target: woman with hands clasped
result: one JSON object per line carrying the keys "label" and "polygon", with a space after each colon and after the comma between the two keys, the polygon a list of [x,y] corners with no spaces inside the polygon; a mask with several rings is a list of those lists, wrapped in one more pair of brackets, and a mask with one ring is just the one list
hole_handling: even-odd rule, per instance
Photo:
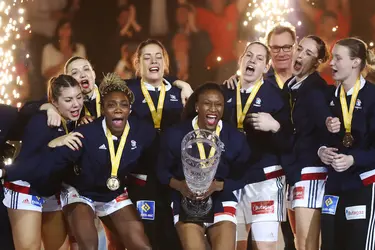
{"label": "woman with hands clasped", "polygon": [[375,159],[375,86],[364,79],[362,75],[364,71],[375,67],[375,58],[373,53],[362,40],[355,38],[347,38],[337,42],[333,49],[333,56],[331,64],[333,78],[340,83],[331,99],[330,106],[333,116],[327,118],[326,125],[330,135],[318,152],[320,159],[329,167],[328,176],[322,210],[322,250],[339,250],[374,249],[375,245],[374,231],[375,223],[374,219]]}
{"label": "woman with hands clasped", "polygon": [[[224,109],[224,94],[219,85],[212,83],[206,83],[196,89],[188,101],[183,113],[184,122],[167,129],[161,140],[162,144],[157,167],[157,175],[162,184],[169,185],[175,225],[184,250],[205,249],[205,235],[206,231],[213,250],[234,250],[236,238],[236,219],[235,215],[237,199],[232,192],[243,187],[241,179],[246,170],[246,165],[250,152],[248,145],[243,134],[227,123],[222,121]],[[215,178],[207,192],[200,199],[211,196],[213,203],[211,215],[202,219],[198,222],[189,220],[181,204],[182,198],[197,199],[189,189],[185,181],[181,157],[181,143],[185,135],[196,129],[204,129],[209,130],[216,134],[224,144],[224,150],[221,155]],[[200,152],[200,158],[204,157],[209,152]]]}

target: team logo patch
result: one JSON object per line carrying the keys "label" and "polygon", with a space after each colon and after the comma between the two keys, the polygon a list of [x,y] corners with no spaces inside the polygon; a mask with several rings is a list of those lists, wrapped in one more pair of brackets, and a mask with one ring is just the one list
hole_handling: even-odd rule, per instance
{"label": "team logo patch", "polygon": [[36,196],[32,196],[31,203],[33,205],[38,207],[42,207],[42,206],[44,202],[43,198]]}
{"label": "team logo patch", "polygon": [[259,107],[261,106],[261,102],[262,102],[260,98],[258,96],[255,100],[255,102],[254,106]]}
{"label": "team logo patch", "polygon": [[293,200],[303,200],[304,198],[305,191],[305,187],[301,186],[303,187],[295,187],[293,190]]}
{"label": "team logo patch", "polygon": [[137,148],[137,142],[135,140],[131,140],[131,150],[133,150]]}
{"label": "team logo patch", "polygon": [[322,212],[323,214],[327,214],[334,215],[336,214],[337,205],[338,205],[339,198],[338,196],[326,195],[325,195],[323,199]]}
{"label": "team logo patch", "polygon": [[362,107],[362,103],[360,99],[357,99],[356,101],[355,108],[357,109],[361,109]]}
{"label": "team logo patch", "polygon": [[275,211],[274,205],[274,201],[262,201],[258,202],[252,202],[251,205],[252,211],[252,215],[269,214],[273,214]]}
{"label": "team logo patch", "polygon": [[176,102],[177,101],[178,101],[177,97],[174,95],[170,94],[170,101]]}
{"label": "team logo patch", "polygon": [[137,209],[142,219],[147,220],[154,220],[155,218],[155,201],[145,200],[139,200],[141,201],[137,201]]}
{"label": "team logo patch", "polygon": [[345,210],[345,215],[347,220],[353,220],[362,219],[366,219],[366,206],[364,205],[360,205],[362,206],[356,206],[346,207]]}

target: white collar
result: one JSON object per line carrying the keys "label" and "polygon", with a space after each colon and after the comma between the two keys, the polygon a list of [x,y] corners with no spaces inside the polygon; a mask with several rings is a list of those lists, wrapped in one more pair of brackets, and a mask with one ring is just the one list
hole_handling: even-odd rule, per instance
{"label": "white collar", "polygon": [[94,83],[94,86],[93,93],[90,99],[89,98],[90,101],[96,99],[97,97],[97,91],[95,90],[98,90],[98,86]]}
{"label": "white collar", "polygon": [[[241,87],[240,92],[242,93],[246,93],[247,94],[251,93],[255,86],[255,84],[253,84],[253,85],[246,89],[242,89]],[[261,81],[262,83],[261,84],[265,83],[264,82],[263,77]]]}
{"label": "white collar", "polygon": [[[162,87],[155,87],[152,85],[144,81],[145,87],[146,85],[147,90],[152,91],[160,91],[160,88]],[[163,77],[163,82],[166,86],[164,87],[166,87],[166,91],[169,91],[170,90],[172,86],[171,83],[164,78]]]}
{"label": "white collar", "polygon": [[[194,129],[196,122],[197,124],[198,116],[196,116],[192,121],[192,125],[193,129]],[[219,120],[218,124],[216,125],[219,126],[220,130],[221,131],[223,127],[223,123],[222,120]]]}
{"label": "white collar", "polygon": [[[360,79],[360,88],[361,90],[364,86],[366,82],[366,81],[361,74]],[[337,87],[335,93],[335,97],[338,97],[339,91],[341,84],[341,82]],[[354,87],[352,87],[347,93],[346,92],[347,96],[353,95],[352,94],[354,90]]]}
{"label": "white collar", "polygon": [[[104,117],[102,121],[102,127],[104,131],[105,136],[107,132],[107,130],[106,121],[105,123],[106,118]],[[112,139],[114,140],[118,140],[118,137],[117,137],[113,135],[112,134]],[[128,121],[127,120],[127,125],[130,126]]]}
{"label": "white collar", "polygon": [[[298,82],[297,82],[296,81],[297,81],[296,76],[293,77],[288,84],[288,88],[290,88],[291,85],[293,87],[291,87],[291,90],[298,90],[302,84],[305,79],[309,76],[310,76],[310,74],[306,76]],[[296,82],[294,85],[293,86],[292,85],[295,82]]]}

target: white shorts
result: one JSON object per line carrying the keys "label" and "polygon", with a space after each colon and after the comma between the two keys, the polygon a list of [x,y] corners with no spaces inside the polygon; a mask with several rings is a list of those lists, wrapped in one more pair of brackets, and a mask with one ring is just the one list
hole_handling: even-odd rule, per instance
{"label": "white shorts", "polygon": [[[285,221],[286,217],[285,197],[286,193],[286,180],[285,175],[282,174],[278,175],[273,175],[273,178],[260,182],[246,185],[242,191],[239,198],[239,204],[237,210],[237,217],[238,223],[250,224],[256,222],[278,222]],[[265,168],[265,172],[278,172],[282,170],[281,166],[273,166]]]}
{"label": "white shorts", "polygon": [[[235,223],[233,224],[237,224],[236,215],[236,210],[237,202],[233,201],[223,201],[222,203],[223,211],[215,211],[214,215],[214,219],[213,223],[204,223],[204,226],[207,228],[217,223],[224,221],[229,221]],[[179,214],[175,214],[174,217],[174,224],[175,224],[180,221],[179,220]],[[173,203],[172,201],[171,207],[173,208]]]}
{"label": "white shorts", "polygon": [[55,196],[45,197],[41,197],[33,195],[20,193],[6,188],[4,188],[4,197],[3,204],[8,208],[19,210],[25,210],[41,212],[50,212],[61,211],[61,204],[59,199]]}
{"label": "white shorts", "polygon": [[92,208],[92,209],[98,217],[102,217],[107,216],[129,205],[133,204],[129,198],[128,194],[126,189],[124,189],[124,193],[120,195],[111,201],[107,202],[97,202],[90,199],[86,197],[80,195],[74,187],[64,184],[61,194],[61,203],[63,208],[67,205],[75,203],[82,203],[86,204]]}
{"label": "white shorts", "polygon": [[323,197],[324,197],[325,187],[327,176],[327,169],[324,167],[304,167],[301,172],[301,181],[295,183],[295,185],[290,187],[288,200],[289,202],[288,208],[293,209],[297,207],[318,209],[322,207]]}

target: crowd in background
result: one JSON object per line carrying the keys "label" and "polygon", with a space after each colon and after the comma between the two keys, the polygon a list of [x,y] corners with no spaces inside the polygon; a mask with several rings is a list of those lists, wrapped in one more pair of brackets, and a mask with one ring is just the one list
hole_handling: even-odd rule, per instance
{"label": "crowd in background", "polygon": [[[231,76],[236,71],[238,54],[242,52],[247,42],[259,37],[259,33],[253,28],[256,21],[252,21],[245,27],[243,22],[249,9],[247,0],[209,0],[205,1],[191,0],[123,0],[101,1],[75,0],[35,0],[28,3],[27,13],[32,32],[27,38],[26,47],[31,55],[31,60],[18,66],[28,69],[29,84],[22,90],[24,99],[37,99],[45,95],[46,81],[52,76],[60,73],[67,58],[76,55],[86,57],[90,60],[98,72],[116,71],[123,78],[134,76],[132,57],[138,43],[147,38],[156,38],[165,44],[170,54],[171,74],[189,82],[194,88],[207,80],[221,82]],[[308,34],[317,34],[330,45],[339,39],[351,35],[357,35],[366,41],[375,41],[375,11],[368,0],[360,0],[361,4],[354,4],[354,1],[346,0],[315,1],[297,0],[289,4],[295,9],[287,18],[297,29],[297,36],[301,37]],[[329,83],[333,83],[328,67],[321,67],[322,75]],[[298,25],[299,20],[302,25]]]}

